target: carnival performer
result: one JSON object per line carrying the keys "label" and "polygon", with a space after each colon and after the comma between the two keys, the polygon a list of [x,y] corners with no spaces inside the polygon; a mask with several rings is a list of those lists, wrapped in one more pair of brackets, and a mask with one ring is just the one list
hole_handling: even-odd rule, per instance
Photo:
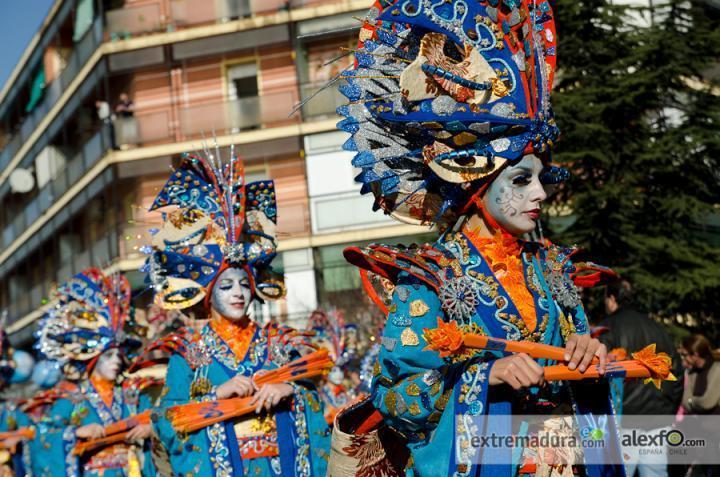
{"label": "carnival performer", "polygon": [[[19,477],[30,474],[30,450],[25,439],[18,437],[9,437],[0,441],[0,475],[12,472],[12,474]],[[30,425],[30,420],[18,407],[16,401],[2,399],[0,403],[0,433],[12,432]],[[13,359],[13,350],[4,331],[5,315],[0,320],[0,391],[5,391],[15,371],[16,364]]]}
{"label": "carnival performer", "polygon": [[321,310],[315,310],[309,318],[307,328],[315,333],[314,339],[320,347],[328,349],[335,364],[321,384],[319,391],[320,396],[324,404],[326,421],[331,425],[337,412],[352,401],[355,397],[355,390],[352,386],[348,386],[349,377],[346,373],[356,357],[357,349],[357,327],[352,324],[346,324],[342,312],[338,310],[332,310],[327,313]]}
{"label": "carnival performer", "polygon": [[[602,426],[609,441],[602,451],[585,449],[586,475],[623,475],[606,380],[569,386],[566,382],[543,383],[543,366],[549,362],[497,351],[445,357],[428,348],[427,333],[442,323],[456,323],[463,331],[511,340],[526,340],[563,347],[569,368],[585,371],[596,357],[601,370],[605,369],[606,348],[588,335],[588,323],[572,276],[579,270],[570,260],[573,251],[541,239],[536,233],[547,187],[560,182],[568,172],[551,165],[549,151],[559,134],[548,100],[555,68],[556,40],[552,8],[547,0],[376,1],[362,26],[354,70],[344,73],[345,84],[340,89],[350,101],[338,110],[345,118],[338,127],[352,134],[345,148],[357,152],[352,165],[361,169],[362,192],[375,194],[375,206],[403,222],[435,226],[443,233],[435,244],[406,248],[381,245],[347,249],[344,256],[364,272],[390,279],[395,286],[373,379],[372,401],[386,424],[406,438],[410,454],[404,473],[415,476],[509,476],[524,472],[565,475],[583,461],[581,456],[566,455],[565,465],[522,467],[533,449],[503,447],[482,449],[472,443],[472,437],[492,434],[513,435],[511,414],[575,413],[580,425],[597,425],[595,415],[611,416]],[[362,438],[350,442],[345,457],[361,455]],[[331,475],[347,475],[336,471],[331,461]],[[358,476],[366,464],[357,464]]]}
{"label": "carnival performer", "polygon": [[57,424],[52,419],[51,409],[59,399],[76,399],[80,390],[77,383],[66,381],[61,381],[52,388],[38,392],[24,403],[20,408],[30,421],[30,425],[34,431],[34,438],[27,441],[27,450],[29,454],[25,460],[28,475],[47,477],[65,477],[66,475],[63,433],[57,428]]}
{"label": "carnival performer", "polygon": [[144,411],[151,407],[150,399],[121,384],[121,372],[129,352],[139,344],[139,340],[129,334],[126,324],[131,314],[131,291],[128,279],[118,274],[106,277],[100,269],[90,268],[76,275],[57,289],[58,303],[43,319],[37,332],[37,350],[46,357],[62,363],[65,378],[78,383],[76,392],[71,392],[56,401],[50,411],[50,421],[54,426],[54,432],[62,434],[62,446],[52,446],[53,475],[74,476],[155,476],[149,447],[152,428],[150,424],[141,424],[130,430],[125,441],[105,447],[81,456],[73,454],[76,445],[84,440],[99,439],[105,435],[104,427]]}
{"label": "carnival performer", "polygon": [[[257,388],[252,377],[260,371],[274,369],[304,354],[306,345],[303,334],[272,322],[262,325],[253,313],[253,303],[282,298],[284,294],[283,277],[272,270],[270,264],[276,253],[276,206],[274,185],[271,180],[245,184],[242,164],[231,147],[229,159],[222,160],[218,147],[211,151],[206,148],[203,155],[186,155],[154,202],[152,209],[177,206],[164,214],[165,223],[153,240],[155,251],[148,262],[150,277],[156,291],[156,303],[164,307],[182,309],[202,302],[210,318],[209,323],[191,339],[184,351],[170,357],[160,419],[155,426],[168,452],[175,475],[220,476],[325,476],[329,448],[329,434],[318,395],[312,387],[296,383],[265,384]],[[251,397],[256,410],[252,415],[214,424],[190,434],[176,433],[164,410],[172,406],[195,402],[211,402],[234,397]]]}

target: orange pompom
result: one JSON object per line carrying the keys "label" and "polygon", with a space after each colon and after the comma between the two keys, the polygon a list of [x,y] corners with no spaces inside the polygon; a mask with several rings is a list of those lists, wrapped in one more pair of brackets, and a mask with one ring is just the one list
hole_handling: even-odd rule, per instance
{"label": "orange pompom", "polygon": [[431,350],[439,352],[440,357],[445,357],[456,354],[460,351],[463,346],[464,333],[459,328],[456,321],[444,322],[440,317],[437,320],[438,327],[434,329],[425,328],[423,331],[423,336],[428,345],[423,349]]}

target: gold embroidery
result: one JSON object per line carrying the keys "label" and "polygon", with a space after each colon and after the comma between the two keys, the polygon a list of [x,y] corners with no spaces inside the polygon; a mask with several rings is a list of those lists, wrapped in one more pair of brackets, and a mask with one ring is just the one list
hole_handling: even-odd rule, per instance
{"label": "gold embroidery", "polygon": [[428,422],[432,423],[436,423],[440,421],[442,414],[442,413],[437,411],[433,411],[429,416],[428,418]]}
{"label": "gold embroidery", "polygon": [[411,415],[416,416],[422,413],[417,402],[412,402],[414,403],[411,403],[408,409],[408,411]]}
{"label": "gold embroidery", "polygon": [[430,391],[430,395],[433,396],[437,395],[440,391],[441,389],[441,385],[440,381],[437,381],[431,386]]}
{"label": "gold embroidery", "polygon": [[419,396],[420,392],[420,390],[419,386],[415,383],[410,383],[406,388],[406,393],[410,396]]}
{"label": "gold embroidery", "polygon": [[417,317],[425,315],[429,310],[428,305],[422,300],[418,299],[411,302],[409,307],[410,311],[410,315],[413,317]]}
{"label": "gold embroidery", "polygon": [[397,416],[397,408],[396,410],[397,402],[397,397],[394,391],[388,390],[385,396],[384,401],[385,405],[388,410],[389,414],[394,417]]}
{"label": "gold embroidery", "polygon": [[391,379],[383,375],[378,375],[376,378],[377,383],[387,388],[392,387],[393,383]]}
{"label": "gold embroidery", "polygon": [[394,262],[393,257],[383,252],[377,251],[373,251],[372,253],[375,258],[385,261],[390,262]]}
{"label": "gold embroidery", "polygon": [[376,376],[380,375],[381,371],[381,366],[378,360],[376,360],[373,368],[373,372],[374,376]]}
{"label": "gold embroidery", "polygon": [[401,334],[401,341],[402,345],[407,346],[416,346],[419,344],[419,340],[418,336],[412,329],[408,327],[409,328],[405,328]]}
{"label": "gold embroidery", "polygon": [[449,400],[452,392],[452,388],[443,393],[435,402],[435,407],[437,410],[443,412],[446,407]]}
{"label": "gold embroidery", "polygon": [[249,425],[250,427],[250,431],[254,433],[259,433],[266,434],[276,431],[276,425],[274,416],[267,414],[265,416],[256,418],[251,420]]}
{"label": "gold embroidery", "polygon": [[212,385],[209,379],[200,377],[196,379],[191,383],[190,390],[190,394],[191,398],[196,398],[208,394],[212,388]]}

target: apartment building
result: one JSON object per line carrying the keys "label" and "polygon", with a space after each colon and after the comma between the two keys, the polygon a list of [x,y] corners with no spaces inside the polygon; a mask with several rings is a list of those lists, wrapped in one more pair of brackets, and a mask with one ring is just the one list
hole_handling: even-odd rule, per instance
{"label": "apartment building", "polygon": [[30,342],[35,322],[52,302],[52,289],[89,265],[128,274],[140,308],[152,299],[139,269],[144,262],[143,247],[151,239],[148,230],[159,225],[160,215],[146,211],[182,152],[203,148],[203,140],[225,149],[234,143],[245,161],[248,180],[267,178],[275,180],[278,195],[280,252],[275,264],[285,272],[288,294],[284,300],[257,310],[298,325],[316,306],[342,308],[349,319],[367,319],[374,311],[363,295],[357,270],[347,265],[341,255],[344,246],[382,240],[410,243],[430,239],[427,229],[401,225],[371,210],[372,198],[359,195],[348,153],[340,148],[347,137],[335,130],[337,108],[344,100],[335,88],[328,88],[295,112],[293,108],[350,64],[360,22],[369,0],[57,0],[0,94],[0,307],[8,311],[8,330],[16,345]]}

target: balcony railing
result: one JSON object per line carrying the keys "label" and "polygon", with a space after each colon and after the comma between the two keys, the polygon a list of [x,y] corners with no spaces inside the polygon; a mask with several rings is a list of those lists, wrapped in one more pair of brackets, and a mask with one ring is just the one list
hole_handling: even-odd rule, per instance
{"label": "balcony railing", "polygon": [[40,102],[23,121],[19,129],[0,154],[0,170],[4,170],[21,147],[25,143],[41,121],[46,117],[48,112],[57,102],[62,94],[77,76],[79,72],[102,42],[102,18],[97,18],[92,27],[79,42],[77,42],[65,68],[52,83],[45,86],[43,98]]}
{"label": "balcony railing", "polygon": [[97,163],[111,146],[110,135],[110,129],[106,126],[97,132],[91,139],[87,141],[76,155],[69,160],[64,170],[53,180],[40,189],[37,194],[25,207],[22,213],[18,214],[13,222],[2,231],[2,247],[7,247],[13,242],[33,223],[44,213],[49,209],[54,202],[71,188],[82,176],[88,170]]}
{"label": "balcony railing", "polygon": [[189,106],[177,111],[178,121],[172,122],[173,113],[169,110],[147,113],[138,111],[134,117],[117,119],[114,124],[115,140],[113,144],[110,125],[105,125],[89,140],[82,146],[77,154],[69,159],[64,170],[53,180],[46,184],[5,229],[0,235],[1,247],[8,247],[59,198],[69,190],[88,170],[94,166],[113,145],[122,147],[142,146],[194,139],[202,136],[223,135],[244,131],[290,124],[297,124],[300,120],[299,114],[287,115],[297,101],[297,95],[294,90],[231,101],[225,101]]}
{"label": "balcony railing", "polygon": [[190,106],[177,110],[177,122],[172,121],[173,113],[170,109],[147,113],[139,111],[131,118],[122,118],[115,122],[117,144],[122,147],[127,146],[149,145],[174,141],[189,140],[203,135],[208,136],[213,134],[222,135],[257,129],[298,123],[300,119],[299,114],[288,115],[297,101],[297,94],[291,91],[239,99],[234,101],[222,101]]}
{"label": "balcony railing", "polygon": [[331,4],[351,4],[350,0],[170,0],[170,12],[164,14],[159,5],[146,5],[125,7],[109,11],[106,13],[108,38],[112,40],[127,39],[135,36],[192,27],[205,24],[220,23],[242,18],[247,18],[272,14],[293,9],[321,6]]}

